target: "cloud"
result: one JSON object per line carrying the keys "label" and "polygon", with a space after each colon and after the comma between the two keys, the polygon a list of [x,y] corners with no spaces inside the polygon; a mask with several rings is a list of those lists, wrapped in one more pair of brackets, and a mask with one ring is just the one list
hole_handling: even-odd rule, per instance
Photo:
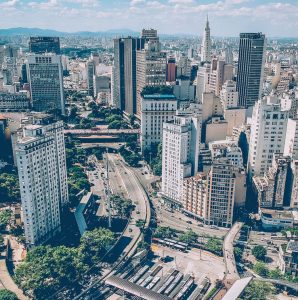
{"label": "cloud", "polygon": [[2,3],[0,3],[0,8],[12,8],[16,6],[18,4],[19,0],[8,0],[10,1],[5,1]]}
{"label": "cloud", "polygon": [[30,6],[31,8],[44,10],[51,9],[52,9],[59,6],[58,0],[50,0],[46,2],[30,2],[29,1],[28,6]]}
{"label": "cloud", "polygon": [[177,4],[191,4],[195,2],[192,0],[170,0],[167,2]]}
{"label": "cloud", "polygon": [[146,3],[145,2],[145,0],[131,0],[130,2],[130,6],[136,6],[142,4]]}

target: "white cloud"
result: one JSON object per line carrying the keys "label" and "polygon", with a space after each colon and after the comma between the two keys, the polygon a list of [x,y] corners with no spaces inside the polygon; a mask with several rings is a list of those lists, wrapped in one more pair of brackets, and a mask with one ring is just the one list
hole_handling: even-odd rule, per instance
{"label": "white cloud", "polygon": [[52,9],[59,6],[58,0],[50,0],[46,2],[29,2],[28,5],[29,6],[36,9],[46,10],[51,8]]}
{"label": "white cloud", "polygon": [[130,6],[136,6],[142,4],[146,3],[145,2],[145,0],[131,0],[130,2]]}
{"label": "white cloud", "polygon": [[170,0],[167,2],[177,4],[191,4],[195,2],[192,0]]}
{"label": "white cloud", "polygon": [[10,8],[14,7],[18,4],[19,0],[8,0],[10,1],[5,1],[2,3],[0,3],[0,7],[3,8]]}

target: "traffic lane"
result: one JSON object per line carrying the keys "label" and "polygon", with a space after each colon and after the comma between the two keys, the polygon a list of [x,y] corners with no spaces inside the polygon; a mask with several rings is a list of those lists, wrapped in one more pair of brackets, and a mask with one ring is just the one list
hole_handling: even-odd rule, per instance
{"label": "traffic lane", "polygon": [[[213,229],[206,226],[202,227],[196,224],[193,224],[194,221],[190,219],[188,220],[183,219],[178,216],[177,217],[175,216],[176,212],[172,213],[169,212],[163,209],[164,210],[156,210],[158,220],[161,222],[160,225],[164,224],[168,224],[172,227],[177,229],[181,229],[185,230],[190,228],[191,229],[195,232],[201,234],[207,234],[212,236],[221,237],[225,236],[227,232],[227,229]],[[188,221],[192,222],[192,224],[188,223]]]}

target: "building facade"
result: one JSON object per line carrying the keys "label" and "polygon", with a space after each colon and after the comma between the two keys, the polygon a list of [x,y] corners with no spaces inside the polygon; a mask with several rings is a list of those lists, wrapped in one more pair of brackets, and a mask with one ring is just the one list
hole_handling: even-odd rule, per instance
{"label": "building facade", "polygon": [[29,44],[29,50],[30,52],[39,54],[46,53],[53,53],[59,55],[60,53],[60,41],[59,37],[30,37]]}
{"label": "building facade", "polygon": [[238,59],[237,80],[237,90],[239,94],[239,106],[246,107],[253,106],[258,99],[260,99],[262,90],[263,68],[265,56],[264,54],[265,48],[265,36],[261,33],[240,33],[239,55]]}
{"label": "building facade", "polygon": [[38,111],[59,110],[63,114],[65,114],[65,104],[63,82],[63,71],[61,62],[61,58],[59,55],[51,54],[32,54],[27,57],[27,72],[28,80],[30,84],[31,103],[33,109]]}
{"label": "building facade", "polygon": [[38,124],[42,121],[34,124],[25,126],[17,142],[16,149],[16,155],[18,168],[24,223],[26,242],[29,247],[35,246],[48,240],[60,231],[61,223],[61,219],[60,215],[62,210],[68,203],[68,194],[66,164],[63,125],[62,121],[46,124]]}
{"label": "building facade", "polygon": [[163,123],[167,122],[172,120],[176,112],[177,108],[177,101],[175,95],[167,95],[155,94],[153,95],[143,95],[142,98],[141,128],[141,149],[143,154],[147,150],[151,150],[152,146],[157,144],[161,142],[162,138],[163,127]]}

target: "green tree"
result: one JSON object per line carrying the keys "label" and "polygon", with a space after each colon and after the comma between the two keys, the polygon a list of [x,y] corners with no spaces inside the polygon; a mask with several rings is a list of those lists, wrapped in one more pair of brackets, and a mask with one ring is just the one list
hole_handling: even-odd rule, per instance
{"label": "green tree", "polygon": [[121,218],[129,218],[130,215],[133,208],[133,205],[131,200],[129,199],[125,199],[117,195],[113,195],[111,198],[111,201],[113,208],[116,212],[117,216],[118,216]]}
{"label": "green tree", "polygon": [[236,261],[240,261],[242,257],[243,251],[241,248],[237,247],[234,248],[234,253],[235,259]]}
{"label": "green tree", "polygon": [[186,243],[196,243],[198,239],[198,234],[197,234],[191,230],[188,230],[188,231],[179,236],[179,241]]}
{"label": "green tree", "polygon": [[10,291],[5,289],[1,289],[0,292],[0,300],[18,300],[18,298],[15,293],[14,293]]}
{"label": "green tree", "polygon": [[260,245],[256,245],[252,250],[252,254],[254,255],[256,259],[260,260],[264,260],[267,254],[267,252],[266,248]]}
{"label": "green tree", "polygon": [[64,246],[55,247],[45,246],[39,246],[28,252],[25,261],[16,267],[15,276],[15,282],[23,289],[25,293],[37,299],[47,299],[62,287],[71,288],[76,288],[78,285],[78,281],[82,279],[82,275],[86,271],[88,266],[81,261],[77,248],[68,248]]}
{"label": "green tree", "polygon": [[206,250],[210,251],[211,252],[215,253],[221,256],[222,254],[222,240],[221,240],[217,238],[209,238],[206,244],[205,245]]}
{"label": "green tree", "polygon": [[253,270],[259,275],[263,277],[267,277],[269,274],[269,270],[264,263],[260,262],[257,262],[254,266]]}
{"label": "green tree", "polygon": [[263,300],[272,299],[272,297],[276,292],[275,288],[274,287],[271,283],[262,281],[253,280],[244,291],[244,292],[240,299],[247,300]]}
{"label": "green tree", "polygon": [[115,237],[112,231],[102,228],[98,228],[91,231],[86,231],[81,238],[79,250],[83,258],[83,261],[89,265],[97,264],[115,242]]}
{"label": "green tree", "polygon": [[0,174],[0,203],[3,202],[12,202],[19,201],[20,199],[20,194],[19,183],[18,179],[17,174],[13,174],[4,173]]}
{"label": "green tree", "polygon": [[8,224],[10,221],[12,217],[12,213],[13,214],[12,210],[8,209],[0,211],[0,229],[5,229]]}
{"label": "green tree", "polygon": [[175,233],[173,229],[169,227],[158,226],[155,231],[154,236],[157,238],[171,238],[173,237]]}
{"label": "green tree", "polygon": [[275,268],[275,269],[269,271],[269,277],[273,279],[281,279],[283,276],[280,269],[279,268]]}

